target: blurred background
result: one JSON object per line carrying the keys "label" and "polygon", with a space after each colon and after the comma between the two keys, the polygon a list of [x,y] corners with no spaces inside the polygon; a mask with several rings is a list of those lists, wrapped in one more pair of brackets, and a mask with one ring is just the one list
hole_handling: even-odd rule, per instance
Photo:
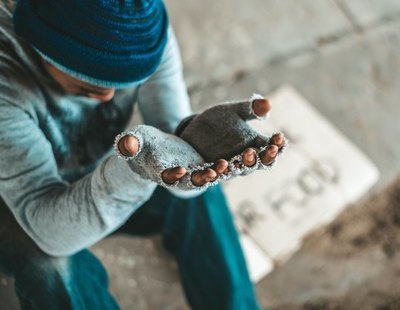
{"label": "blurred background", "polygon": [[[266,95],[281,85],[290,84],[325,118],[337,128],[377,166],[380,176],[375,186],[358,201],[349,206],[332,222],[308,235],[301,248],[284,264],[278,266],[257,284],[257,293],[263,309],[400,309],[400,178],[400,47],[400,0],[201,0],[167,0],[166,4],[180,44],[190,96],[195,110],[200,111],[221,101],[245,98],[255,91]],[[158,237],[147,239],[112,237],[101,242],[92,249],[109,270],[112,290],[123,309],[187,309],[180,286],[174,262],[162,248]],[[15,300],[3,291],[12,290],[11,280],[0,277],[1,294],[0,309],[17,309]],[[319,141],[314,148],[323,148]],[[303,126],[300,118],[297,125]]]}

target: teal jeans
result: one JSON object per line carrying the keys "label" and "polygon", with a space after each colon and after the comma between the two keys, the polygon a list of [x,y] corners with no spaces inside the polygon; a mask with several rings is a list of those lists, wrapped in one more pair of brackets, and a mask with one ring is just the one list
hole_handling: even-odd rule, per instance
{"label": "teal jeans", "polygon": [[[221,190],[218,186],[210,188],[204,193],[196,198],[186,199],[177,198],[161,187],[157,188],[151,199],[142,206],[116,233],[139,235],[162,233],[164,246],[176,258],[181,280],[188,303],[192,309],[216,310],[231,309],[246,310],[259,309],[256,299],[254,289],[249,277],[244,258],[230,212]],[[0,270],[15,278],[15,289],[22,309],[46,309],[103,310],[120,309],[117,303],[108,290],[108,279],[106,271],[98,259],[87,249],[68,257],[51,257],[41,252],[19,227],[7,209],[0,205]],[[125,294],[130,294],[128,288]]]}

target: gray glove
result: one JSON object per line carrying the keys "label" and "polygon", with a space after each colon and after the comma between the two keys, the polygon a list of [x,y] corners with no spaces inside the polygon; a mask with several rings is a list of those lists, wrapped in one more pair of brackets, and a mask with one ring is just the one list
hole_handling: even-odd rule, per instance
{"label": "gray glove", "polygon": [[[266,117],[270,108],[268,101],[257,95],[253,95],[249,100],[218,105],[205,111],[182,122],[178,128],[175,135],[165,133],[151,126],[141,125],[135,127],[130,130],[117,136],[114,145],[115,150],[119,156],[129,161],[129,167],[135,172],[145,178],[153,181],[164,187],[176,187],[184,191],[195,189],[204,189],[209,186],[230,178],[234,175],[245,175],[257,169],[265,169],[271,167],[277,157],[285,148],[287,143],[282,134],[275,134],[271,138],[260,135],[245,122],[251,119],[258,118],[262,119]],[[119,141],[128,135],[133,136],[138,144],[137,150],[133,156],[126,156],[119,151]],[[172,184],[164,182],[162,175],[165,170],[176,167],[185,167],[184,175]],[[192,174],[208,172],[210,167],[216,176],[200,187],[192,184]],[[256,153],[254,164],[249,166],[244,164],[242,152],[249,148]],[[217,161],[222,159],[229,160],[229,167],[223,172],[218,172],[219,165]],[[267,151],[270,147],[275,148],[275,154],[269,162]]]}
{"label": "gray glove", "polygon": [[[146,125],[139,125],[126,132],[122,133],[116,137],[114,144],[114,148],[117,154],[122,158],[128,161],[129,167],[135,172],[144,178],[155,182],[164,187],[176,187],[185,191],[193,189],[203,189],[211,184],[203,186],[196,186],[191,183],[191,175],[193,171],[206,169],[212,164],[205,164],[203,159],[196,150],[192,148],[189,144],[180,138],[174,135],[168,134],[154,127]],[[134,156],[126,156],[121,153],[118,147],[119,141],[128,134],[136,138],[140,147]],[[182,167],[186,168],[186,173],[180,180],[172,184],[166,184],[162,178],[162,172],[167,169],[174,167]]]}
{"label": "gray glove", "polygon": [[[270,168],[276,161],[277,156],[271,163],[263,164],[261,158],[267,147],[272,144],[271,137],[265,137],[254,130],[248,125],[246,121],[254,119],[264,119],[268,116],[268,112],[270,108],[268,101],[259,95],[255,94],[248,100],[224,103],[210,108],[202,113],[191,117],[183,121],[177,129],[176,134],[191,145],[204,158],[206,162],[214,162],[218,159],[224,158],[230,162],[230,170],[235,174],[247,174],[253,170]],[[241,153],[247,148],[253,148],[257,153],[257,161],[253,166],[249,167],[243,165]],[[282,153],[287,145],[287,140],[283,139],[283,134],[276,133],[272,137],[280,136],[284,141],[279,145],[278,156]]]}

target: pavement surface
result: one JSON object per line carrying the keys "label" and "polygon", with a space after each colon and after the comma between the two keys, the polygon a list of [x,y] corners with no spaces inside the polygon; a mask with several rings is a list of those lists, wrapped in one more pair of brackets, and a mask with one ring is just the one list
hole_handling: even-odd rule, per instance
{"label": "pavement surface", "polygon": [[[348,209],[331,224],[309,236],[303,248],[284,265],[278,267],[257,285],[257,294],[264,309],[400,309],[400,292],[399,223],[400,181],[396,178],[400,173],[400,147],[399,138],[400,92],[400,0],[394,0],[229,0],[177,1],[167,0],[167,5],[182,51],[187,82],[194,109],[200,111],[218,102],[248,97],[253,92],[267,94],[281,84],[290,84],[376,163],[382,175],[376,187],[361,201]],[[162,248],[159,238],[142,239],[113,236],[94,246],[93,251],[103,262],[109,271],[112,291],[123,309],[187,309],[174,262]],[[12,290],[12,279],[0,277],[0,309],[18,309]]]}

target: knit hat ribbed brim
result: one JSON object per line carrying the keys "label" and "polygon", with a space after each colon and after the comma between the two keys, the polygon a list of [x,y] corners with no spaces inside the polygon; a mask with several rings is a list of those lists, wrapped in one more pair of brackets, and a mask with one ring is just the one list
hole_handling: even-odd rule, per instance
{"label": "knit hat ribbed brim", "polygon": [[13,17],[15,32],[29,42],[44,58],[64,72],[84,81],[100,86],[120,88],[145,79],[155,71],[160,63],[167,39],[168,19],[165,7],[161,0],[90,0],[18,0]]}

